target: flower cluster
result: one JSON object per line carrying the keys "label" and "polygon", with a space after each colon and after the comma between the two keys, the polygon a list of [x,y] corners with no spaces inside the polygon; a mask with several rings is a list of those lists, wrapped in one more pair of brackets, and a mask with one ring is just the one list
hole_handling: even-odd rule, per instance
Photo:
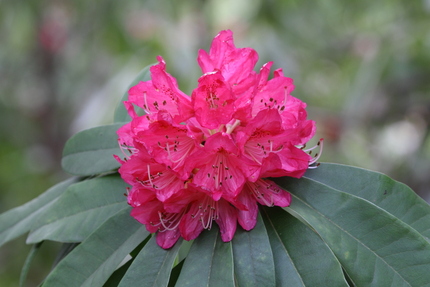
{"label": "flower cluster", "polygon": [[[256,51],[250,48],[235,48],[231,30],[222,31],[214,38],[209,52],[199,50],[198,61],[203,73],[190,97],[180,90],[175,79],[166,72],[164,59],[158,57],[158,63],[150,68],[151,80],[137,84],[129,90],[129,98],[124,103],[132,120],[118,130],[119,142],[125,155],[125,159],[116,158],[121,164],[119,171],[123,179],[131,186],[127,194],[128,203],[133,207],[131,215],[140,222],[151,232],[157,232],[157,243],[164,248],[171,248],[181,235],[185,240],[193,240],[205,229],[210,229],[214,221],[218,224],[223,242],[229,242],[233,237],[238,223],[246,230],[252,229],[257,222],[258,204],[285,207],[290,204],[291,195],[266,178],[286,176],[299,178],[318,158],[304,149],[306,142],[315,134],[315,123],[307,119],[306,104],[289,94],[294,90],[293,79],[284,76],[281,69],[276,70],[272,79],[268,80],[272,62],[266,63],[258,73],[253,70],[258,58]],[[146,114],[139,116],[134,107],[142,108]]]}

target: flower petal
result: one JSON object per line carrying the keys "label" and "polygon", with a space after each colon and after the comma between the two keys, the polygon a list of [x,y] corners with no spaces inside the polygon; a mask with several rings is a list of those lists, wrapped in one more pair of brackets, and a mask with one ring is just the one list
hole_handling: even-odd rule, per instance
{"label": "flower petal", "polygon": [[190,209],[189,210],[183,217],[179,225],[179,229],[181,234],[184,239],[189,241],[194,239],[202,232],[204,228],[199,215],[200,211],[199,205],[197,201],[196,203],[190,205]]}
{"label": "flower petal", "polygon": [[270,80],[265,85],[261,87],[257,93],[254,98],[254,103],[252,111],[253,116],[257,115],[259,111],[269,108],[273,108],[278,110],[282,112],[286,107],[289,103],[289,97],[291,92],[294,88],[293,79],[285,77],[278,77]]}
{"label": "flower petal", "polygon": [[226,84],[223,77],[219,71],[215,72],[209,73],[202,76],[199,80],[199,84],[192,94],[192,100],[196,118],[202,126],[211,129],[218,128],[220,125],[228,123],[232,118],[234,111],[234,102],[235,98],[230,89]]}
{"label": "flower petal", "polygon": [[205,146],[188,158],[187,163],[194,169],[198,169],[193,179],[193,183],[205,190],[212,193],[214,199],[217,200],[225,193],[234,198],[239,192],[245,181],[245,177],[241,169],[246,167],[237,155],[238,150],[229,136],[218,133],[207,139]]}
{"label": "flower petal", "polygon": [[282,150],[276,153],[271,153],[268,157],[264,159],[261,172],[260,177],[275,177],[288,176],[292,177],[299,178],[305,173],[308,167],[311,156],[302,150],[297,148],[293,146],[284,146]]}
{"label": "flower petal", "polygon": [[248,210],[238,210],[237,214],[238,218],[238,221],[242,228],[246,230],[250,230],[254,228],[257,222],[258,208],[257,202],[255,198],[252,194],[248,189],[246,183],[242,191],[238,197],[237,200],[238,201],[244,205],[247,206]]}
{"label": "flower petal", "polygon": [[151,76],[151,81],[141,82],[129,89],[129,102],[140,107],[150,114],[155,113],[161,110],[165,110],[169,112],[176,123],[180,123],[190,118],[193,114],[190,98],[179,89],[176,80],[169,74],[165,70],[165,61],[160,57],[158,57],[159,63],[150,68]]}
{"label": "flower petal", "polygon": [[247,192],[253,195],[253,196],[260,204],[265,205],[270,207],[275,206],[286,207],[290,205],[291,199],[291,194],[281,188],[274,182],[266,179],[260,179],[255,182],[247,182],[244,188],[244,192],[248,191]]}
{"label": "flower petal", "polygon": [[237,226],[237,210],[226,201],[220,200],[218,203],[219,213],[219,217],[215,220],[218,225],[220,229],[221,239],[225,242],[231,241],[235,233]]}
{"label": "flower petal", "polygon": [[[147,148],[152,157],[158,162],[164,164],[168,167],[177,172],[182,173],[182,168],[186,159],[192,152],[198,143],[193,139],[188,136],[188,129],[183,125],[173,125],[173,124],[163,120],[158,121],[150,124],[147,130],[138,133],[136,140],[143,143]],[[182,178],[186,178],[190,175],[184,174]]]}
{"label": "flower petal", "polygon": [[169,249],[170,248],[177,242],[180,237],[180,232],[178,228],[177,228],[173,230],[166,230],[162,232],[159,231],[157,234],[156,241],[159,246],[165,249]]}
{"label": "flower petal", "polygon": [[127,197],[127,201],[130,206],[134,207],[138,207],[146,203],[155,199],[156,195],[154,191],[147,189],[144,188],[135,184],[129,191]]}
{"label": "flower petal", "polygon": [[159,221],[160,223],[159,212],[163,211],[162,203],[155,199],[142,205],[135,207],[131,210],[131,216],[141,223],[145,225],[148,231],[153,233],[159,230]]}
{"label": "flower petal", "polygon": [[198,61],[204,74],[210,72],[217,70],[220,70],[222,74],[231,87],[236,86],[240,94],[251,86],[250,83],[250,78],[255,77],[255,72],[253,72],[254,67],[258,60],[258,55],[255,50],[248,48],[236,48],[234,44],[232,31],[228,30],[223,30],[214,39],[211,46],[209,54],[202,50],[199,52]]}

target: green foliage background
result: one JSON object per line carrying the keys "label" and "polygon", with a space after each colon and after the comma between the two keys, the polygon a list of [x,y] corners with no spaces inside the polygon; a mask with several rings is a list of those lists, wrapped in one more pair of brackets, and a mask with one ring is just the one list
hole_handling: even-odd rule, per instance
{"label": "green foliage background", "polygon": [[[189,94],[194,88],[200,72],[195,60],[199,48],[208,49],[212,38],[222,29],[233,29],[237,47],[253,47],[260,55],[259,65],[272,60],[275,68],[283,68],[286,75],[295,79],[296,89],[293,94],[308,103],[309,117],[318,121],[318,136],[326,139],[322,160],[354,165],[381,171],[407,184],[429,201],[430,169],[430,1],[383,0],[379,1],[285,1],[279,0],[223,1],[107,1],[4,1],[0,1],[0,212],[25,203],[58,181],[68,176],[60,170],[61,151],[66,140],[79,130],[112,122],[114,107],[129,83],[142,68],[155,61],[156,55],[162,55],[167,63],[167,70],[179,80],[180,87]],[[30,248],[23,237],[0,248],[0,286],[17,286],[20,269]],[[44,244],[29,274],[29,282],[38,283],[49,270],[54,258],[55,243]]]}

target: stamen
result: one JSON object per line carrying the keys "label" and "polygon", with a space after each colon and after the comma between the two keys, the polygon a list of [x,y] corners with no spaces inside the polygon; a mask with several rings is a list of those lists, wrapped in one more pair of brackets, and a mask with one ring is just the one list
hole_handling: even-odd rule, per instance
{"label": "stamen", "polygon": [[287,105],[288,97],[287,88],[285,85],[284,90],[284,98],[282,106],[279,110],[280,112],[284,112],[282,111],[284,110],[286,105]]}
{"label": "stamen", "polygon": [[[215,182],[215,187],[217,190],[220,186],[220,182],[222,182],[222,176],[220,174],[220,169],[218,165],[212,165],[212,167],[214,170],[214,174],[215,174],[214,178]],[[219,162],[219,156],[218,154],[214,162]]]}
{"label": "stamen", "polygon": [[[208,197],[199,205],[200,211],[201,209],[200,216],[200,222],[202,223],[202,227],[209,230],[211,229],[213,220],[215,220],[219,218],[219,213],[218,202]],[[201,207],[203,206],[207,207],[204,209]]]}
{"label": "stamen", "polygon": [[150,166],[148,163],[147,167],[148,177],[148,181],[150,182],[151,186],[154,186],[153,182],[152,182],[150,170]]}
{"label": "stamen", "polygon": [[166,146],[165,150],[166,150],[168,154],[168,157],[171,161],[170,147],[168,142],[166,142]]}
{"label": "stamen", "polygon": [[[252,183],[248,182],[247,184],[252,193],[256,198],[264,203],[264,205],[269,206],[269,207],[274,205],[273,197],[272,197],[271,193],[273,192],[271,189],[271,184],[267,184],[269,183],[262,181],[264,180],[259,180],[258,182]],[[262,186],[259,184],[263,184],[266,186],[264,186],[267,191],[268,192],[262,192]]]}
{"label": "stamen", "polygon": [[160,224],[163,226],[164,230],[160,230],[160,232],[162,232],[168,230],[175,230],[179,225],[181,219],[184,213],[184,211],[177,213],[164,214],[159,211],[158,212],[159,217],[160,221],[159,225]]}
{"label": "stamen", "polygon": [[[137,152],[137,149],[133,147],[129,147],[124,144],[121,144],[119,140],[118,139],[118,144],[122,154],[124,155],[126,160],[130,158],[130,155],[135,154],[133,153]],[[130,154],[125,154],[127,153],[124,151],[126,151]]]}
{"label": "stamen", "polygon": [[144,107],[144,109],[146,114],[151,114],[148,103],[147,102],[147,98],[146,91],[144,91],[144,104],[145,102]]}
{"label": "stamen", "polygon": [[125,153],[123,145],[118,141],[118,144],[120,149],[122,153],[125,157],[126,158],[128,159],[130,157]]}
{"label": "stamen", "polygon": [[323,139],[321,138],[317,144],[313,147],[307,150],[303,150],[305,151],[309,151],[309,154],[314,149],[319,147],[319,152],[315,154],[313,158],[310,160],[309,165],[310,167],[308,168],[315,168],[320,164],[318,164],[315,166],[310,166],[316,163],[319,159],[322,153],[323,149]]}

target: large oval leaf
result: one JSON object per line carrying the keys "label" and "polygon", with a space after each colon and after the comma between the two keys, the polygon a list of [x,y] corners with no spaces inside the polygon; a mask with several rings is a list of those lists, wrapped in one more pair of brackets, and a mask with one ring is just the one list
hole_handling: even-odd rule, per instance
{"label": "large oval leaf", "polygon": [[42,214],[34,224],[33,229],[27,239],[27,243],[34,243],[49,239],[62,242],[81,242],[99,226],[110,217],[117,212],[127,206],[126,200],[123,194],[127,186],[121,178],[117,175],[112,175],[84,181],[70,186],[64,194]]}
{"label": "large oval leaf", "polygon": [[308,171],[304,176],[332,187],[357,196],[372,202],[406,223],[428,238],[430,238],[430,206],[411,189],[402,183],[396,181],[383,174],[359,168],[344,165],[324,163],[316,169]]}
{"label": "large oval leaf", "polygon": [[131,208],[126,208],[113,216],[103,224],[92,234],[61,261],[49,275],[43,285],[45,287],[58,287],[65,286],[69,287],[76,286],[102,286],[119,266],[129,253],[139,245],[149,234],[145,227],[132,218],[129,214]]}
{"label": "large oval leaf", "polygon": [[235,276],[239,286],[253,286],[257,287],[264,286],[276,286],[274,260],[271,247],[265,226],[259,213],[257,223],[254,229],[248,232],[240,228],[237,231],[232,241],[234,258]]}
{"label": "large oval leaf", "polygon": [[226,243],[222,242],[219,232],[218,226],[213,226],[210,231],[204,230],[197,239],[195,239],[182,268],[177,282],[175,286],[188,286],[192,287],[197,286],[221,286],[226,287],[231,286],[235,286],[234,281],[234,275],[233,256],[231,244],[230,242]]}
{"label": "large oval leaf", "polygon": [[293,199],[291,206],[284,209],[291,211],[309,224],[321,237],[333,251],[349,276],[356,286],[422,286],[430,284],[430,244],[420,233],[399,219],[370,202],[358,197],[307,178],[295,179],[282,178],[276,181],[283,187],[292,193]]}
{"label": "large oval leaf", "polygon": [[27,232],[34,227],[34,224],[40,215],[56,201],[61,194],[65,192],[67,188],[78,180],[77,178],[71,178],[52,187],[38,197],[23,205],[10,210],[0,215],[0,246],[9,241],[14,239]]}
{"label": "large oval leaf", "polygon": [[76,175],[85,175],[85,176],[98,174],[110,171],[118,168],[120,165],[113,156],[114,155],[123,156],[117,141],[118,137],[116,131],[124,124],[118,123],[117,124],[107,125],[89,129],[80,132],[76,134],[67,141],[63,151],[62,164],[63,169],[67,172]]}
{"label": "large oval leaf", "polygon": [[167,250],[160,247],[156,242],[156,236],[153,236],[136,257],[118,286],[122,287],[135,286],[167,286],[174,261],[181,245],[181,242],[177,242],[171,249]]}
{"label": "large oval leaf", "polygon": [[137,84],[141,81],[146,81],[150,80],[150,67],[155,64],[152,64],[142,69],[133,81],[128,87],[117,106],[115,110],[114,117],[114,122],[128,122],[132,119],[131,118],[128,114],[128,113],[123,104],[123,102],[127,100],[128,98],[128,90],[133,86]]}
{"label": "large oval leaf", "polygon": [[275,262],[276,280],[276,286],[348,286],[343,274],[342,267],[332,252],[321,238],[313,231],[304,224],[279,207],[267,208],[262,209],[262,213],[268,233],[272,249]]}

